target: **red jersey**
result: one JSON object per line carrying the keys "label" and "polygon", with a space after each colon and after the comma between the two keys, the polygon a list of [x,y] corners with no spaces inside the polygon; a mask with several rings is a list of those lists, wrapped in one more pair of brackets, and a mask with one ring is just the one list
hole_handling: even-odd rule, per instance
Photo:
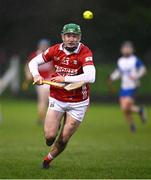
{"label": "red jersey", "polygon": [[[51,75],[52,71],[53,73],[52,66],[52,62],[50,62],[40,65],[38,69],[41,76],[46,79],[50,79]],[[28,61],[29,61],[35,57],[39,54],[41,53],[37,51],[35,51],[31,53],[28,59]]]}
{"label": "red jersey", "polygon": [[[62,45],[64,44],[57,44],[47,49],[43,54],[43,60],[44,58],[45,62],[49,62],[52,61],[55,69],[55,75],[69,76],[73,76],[82,74],[83,72],[83,67],[87,65],[93,65],[93,59],[91,50],[86,46],[80,43],[77,49],[72,53],[70,53],[64,49],[63,49]],[[79,102],[88,99],[89,95],[89,86],[90,85],[86,84],[80,88],[70,91],[66,91],[65,89],[61,89],[53,86],[51,86],[50,96],[58,100],[66,102]]]}

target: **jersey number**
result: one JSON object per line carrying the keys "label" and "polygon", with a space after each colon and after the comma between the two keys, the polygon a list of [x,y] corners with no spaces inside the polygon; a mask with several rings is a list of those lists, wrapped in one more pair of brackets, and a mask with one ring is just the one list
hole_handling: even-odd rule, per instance
{"label": "jersey number", "polygon": [[62,61],[62,64],[67,65],[69,65],[69,61],[70,59],[65,57]]}

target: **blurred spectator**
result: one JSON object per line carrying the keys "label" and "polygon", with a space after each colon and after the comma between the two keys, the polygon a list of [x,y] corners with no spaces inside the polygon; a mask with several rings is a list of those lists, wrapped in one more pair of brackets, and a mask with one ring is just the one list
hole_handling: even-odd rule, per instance
{"label": "blurred spectator", "polygon": [[[48,85],[37,85],[36,88],[36,90],[38,98],[38,123],[43,123],[45,116],[48,103],[49,91],[50,86]],[[33,51],[29,56],[25,65],[24,69],[25,75],[25,79],[22,85],[22,88],[25,92],[28,89],[29,83],[33,82],[32,81],[32,77],[28,67],[28,62],[32,59],[39,54],[44,52],[50,46],[50,42],[46,39],[42,39],[38,42],[37,49],[38,50]],[[51,62],[40,65],[39,70],[39,71],[42,77],[46,78],[44,79],[49,79],[53,71],[53,67]]]}
{"label": "blurred spectator", "polygon": [[5,91],[8,86],[10,86],[11,90],[11,92],[15,95],[17,95],[19,91],[20,86],[19,84],[20,80],[20,76],[19,72],[20,68],[20,59],[18,55],[17,54],[13,54],[15,55],[12,55],[10,59],[10,63],[9,64],[7,60],[7,65],[10,65],[5,69],[3,70],[5,70],[1,77],[0,78],[0,94],[1,94]]}

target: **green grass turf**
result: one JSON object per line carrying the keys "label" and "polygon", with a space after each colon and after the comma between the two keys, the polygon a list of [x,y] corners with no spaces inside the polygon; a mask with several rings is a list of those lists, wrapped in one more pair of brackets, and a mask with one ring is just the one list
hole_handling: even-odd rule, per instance
{"label": "green grass turf", "polygon": [[[44,156],[48,151],[43,136],[43,128],[36,124],[36,106],[35,102],[26,100],[13,100],[3,99],[3,112],[4,120],[0,125],[0,178],[72,178],[76,179],[83,178],[151,178],[151,122],[149,121],[146,125],[142,125],[137,116],[135,116],[137,127],[137,134],[132,134],[130,133],[122,115],[119,109],[118,105],[91,105],[83,123],[77,133],[72,138],[67,148],[64,153],[54,160],[52,168],[45,170],[41,169],[41,162]],[[149,115],[151,115],[151,107],[148,106]]]}

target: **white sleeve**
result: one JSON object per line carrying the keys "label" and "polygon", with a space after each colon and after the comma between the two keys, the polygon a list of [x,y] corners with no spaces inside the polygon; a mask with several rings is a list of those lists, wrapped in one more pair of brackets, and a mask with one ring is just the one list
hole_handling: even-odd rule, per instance
{"label": "white sleeve", "polygon": [[96,71],[94,66],[92,65],[86,65],[88,66],[84,66],[83,69],[83,74],[72,76],[65,76],[65,82],[71,82],[69,83],[83,81],[86,83],[94,83],[95,81]]}
{"label": "white sleeve", "polygon": [[145,66],[142,66],[137,70],[132,71],[132,75],[131,73],[132,77],[133,77],[137,79],[139,79],[146,74],[147,71]]}
{"label": "white sleeve", "polygon": [[144,76],[147,72],[146,68],[147,67],[143,66],[139,68],[138,72],[138,76],[136,77],[140,78]]}
{"label": "white sleeve", "polygon": [[110,79],[113,81],[119,79],[121,75],[119,69],[115,69],[111,75],[110,74]]}
{"label": "white sleeve", "polygon": [[40,54],[38,55],[30,61],[28,65],[29,67],[29,69],[33,77],[37,75],[39,75],[38,66],[45,63],[44,58],[43,60],[42,54]]}

